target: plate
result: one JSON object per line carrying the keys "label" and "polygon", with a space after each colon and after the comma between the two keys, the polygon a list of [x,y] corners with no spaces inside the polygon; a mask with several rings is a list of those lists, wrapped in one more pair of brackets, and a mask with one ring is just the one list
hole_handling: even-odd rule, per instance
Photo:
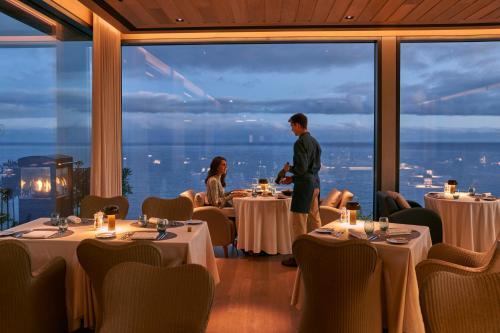
{"label": "plate", "polygon": [[495,197],[486,197],[484,198],[483,199],[483,200],[488,201],[495,201],[498,199]]}
{"label": "plate", "polygon": [[332,232],[332,230],[331,229],[327,229],[317,228],[319,229],[315,229],[315,232],[322,234],[331,234]]}
{"label": "plate", "polygon": [[186,224],[189,225],[198,225],[203,223],[203,221],[195,220],[189,220],[191,221],[187,221]]}
{"label": "plate", "polygon": [[114,232],[103,232],[96,234],[96,238],[101,239],[108,239],[116,237],[116,233]]}
{"label": "plate", "polygon": [[386,239],[387,242],[393,244],[407,244],[409,242],[407,238],[401,237],[391,237]]}

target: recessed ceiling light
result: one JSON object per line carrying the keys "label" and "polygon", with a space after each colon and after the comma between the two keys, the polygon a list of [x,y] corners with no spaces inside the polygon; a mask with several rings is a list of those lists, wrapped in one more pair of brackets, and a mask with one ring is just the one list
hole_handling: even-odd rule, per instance
{"label": "recessed ceiling light", "polygon": [[350,20],[354,19],[354,16],[350,15],[348,15],[344,17],[346,18],[344,19]]}
{"label": "recessed ceiling light", "polygon": [[176,22],[184,22],[184,19],[182,18],[176,18]]}

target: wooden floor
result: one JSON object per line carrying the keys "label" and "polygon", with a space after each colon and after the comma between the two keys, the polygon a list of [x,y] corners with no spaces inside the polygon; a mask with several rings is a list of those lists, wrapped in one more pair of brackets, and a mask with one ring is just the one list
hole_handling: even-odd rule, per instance
{"label": "wooden floor", "polygon": [[280,333],[297,332],[299,320],[299,311],[290,305],[291,294],[295,276],[295,269],[285,267],[281,265],[282,256],[245,256],[241,254],[237,256],[232,252],[233,257],[226,259],[217,251],[217,263],[221,280],[220,284],[216,288],[215,298],[206,333]]}

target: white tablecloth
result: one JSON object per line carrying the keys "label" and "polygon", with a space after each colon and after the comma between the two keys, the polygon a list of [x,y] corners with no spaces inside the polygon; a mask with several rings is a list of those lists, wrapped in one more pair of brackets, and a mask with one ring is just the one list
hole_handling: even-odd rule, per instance
{"label": "white tablecloth", "polygon": [[[45,239],[22,239],[30,251],[33,272],[56,256],[64,257],[67,265],[66,280],[66,301],[70,330],[77,329],[80,325],[80,319],[83,318],[86,327],[92,327],[94,322],[93,313],[93,304],[91,290],[88,278],[79,263],[76,253],[76,248],[81,240],[89,238],[95,238],[95,232],[92,226],[78,225],[74,226],[70,224],[69,230],[73,231],[73,234],[63,238]],[[192,232],[187,232],[187,226],[168,229],[178,235],[172,239],[154,242],[165,254],[171,257],[173,253],[182,257],[185,263],[195,263],[204,266],[213,276],[215,283],[219,283],[220,281],[211,241],[207,225],[204,223],[200,225],[192,225]],[[116,230],[118,234],[130,231],[143,231],[148,230],[131,225],[134,221],[116,220]],[[38,228],[51,228],[44,224],[49,218],[41,218],[14,228],[10,230],[22,230]],[[132,242],[128,240],[122,240],[118,238],[110,240],[102,240],[111,244],[120,244]],[[13,239],[8,236],[0,239]]]}
{"label": "white tablecloth", "polygon": [[[404,225],[391,223],[390,228],[408,228],[419,231],[421,235],[417,238],[410,240],[408,244],[394,245],[384,242],[371,242],[377,248],[378,254],[382,261],[383,287],[383,306],[384,326],[388,328],[389,332],[426,332],[420,310],[418,287],[415,266],[421,261],[427,258],[427,254],[432,244],[428,227],[412,225]],[[309,234],[317,237],[334,241],[344,240],[348,238],[348,228],[363,232],[363,222],[358,222],[357,226],[352,226],[347,223],[332,222],[322,227],[345,231],[343,236],[339,239],[327,234],[320,234],[313,231]],[[291,304],[300,308],[303,301],[303,286],[299,269],[293,291]],[[376,223],[376,230],[378,230],[378,223]]]}
{"label": "white tablecloth", "polygon": [[443,226],[443,242],[452,245],[471,250],[480,252],[485,251],[490,248],[500,236],[500,200],[492,201],[475,201],[473,197],[462,194],[458,200],[450,199],[439,199],[431,197],[428,195],[424,195],[425,207],[431,209],[437,213],[441,218]]}
{"label": "white tablecloth", "polygon": [[291,198],[279,199],[272,197],[259,197],[253,198],[254,197],[234,198],[233,203],[235,210],[236,219],[238,234],[238,248],[257,253],[263,251],[269,254],[287,254],[291,253],[292,239],[292,222],[290,208],[291,202]]}

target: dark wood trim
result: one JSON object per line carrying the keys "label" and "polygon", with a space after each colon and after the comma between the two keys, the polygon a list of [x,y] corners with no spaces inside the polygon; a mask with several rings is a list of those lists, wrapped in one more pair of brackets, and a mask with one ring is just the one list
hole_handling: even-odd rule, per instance
{"label": "dark wood trim", "polygon": [[374,164],[375,168],[374,173],[373,208],[373,213],[374,219],[378,219],[377,200],[377,191],[381,190],[381,181],[382,173],[381,175],[382,161],[381,155],[382,145],[382,139],[381,135],[382,131],[382,102],[381,89],[380,89],[382,82],[381,74],[382,70],[382,47],[381,42],[379,39],[375,46],[375,76],[374,80],[375,84],[375,111],[374,118],[375,116],[374,137],[374,154],[375,160]]}
{"label": "dark wood trim", "polygon": [[401,90],[400,81],[400,39],[396,37],[396,90],[397,88],[396,95],[396,153],[395,162],[396,166],[395,171],[395,191],[399,192],[400,178],[400,94]]}
{"label": "dark wood trim", "polygon": [[136,26],[134,25],[117,11],[110,5],[105,1],[103,0],[91,0],[98,6],[107,13],[118,21],[125,27],[131,31],[136,31],[138,30]]}

